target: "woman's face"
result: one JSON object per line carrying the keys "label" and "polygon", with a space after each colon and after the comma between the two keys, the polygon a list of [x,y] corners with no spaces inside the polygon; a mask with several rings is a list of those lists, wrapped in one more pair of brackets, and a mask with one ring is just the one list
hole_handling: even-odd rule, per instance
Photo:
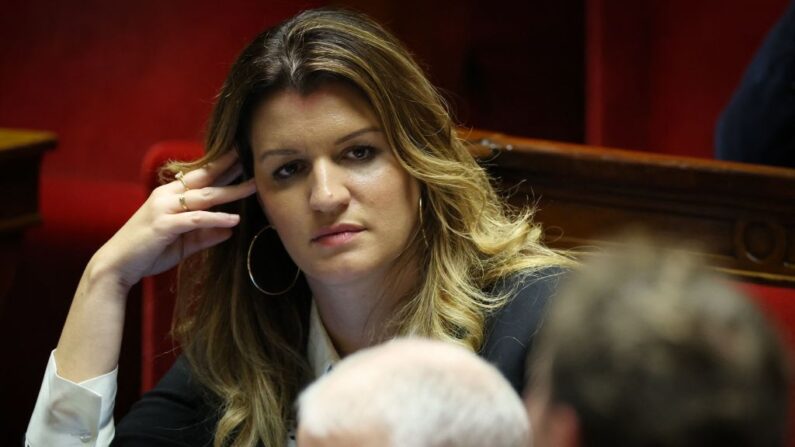
{"label": "woman's face", "polygon": [[267,98],[254,112],[251,137],[258,194],[269,221],[274,227],[291,257],[310,279],[330,285],[340,285],[372,275],[386,274],[407,245],[416,227],[418,216],[419,184],[398,163],[374,113],[368,103],[355,89],[339,83],[328,83],[304,96],[292,90],[279,92]]}

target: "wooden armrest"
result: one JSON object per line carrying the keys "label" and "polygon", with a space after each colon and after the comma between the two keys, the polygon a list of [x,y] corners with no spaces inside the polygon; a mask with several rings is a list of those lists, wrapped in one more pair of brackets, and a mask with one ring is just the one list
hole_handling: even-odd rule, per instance
{"label": "wooden armrest", "polygon": [[39,189],[39,175],[41,160],[44,152],[54,149],[57,143],[57,139],[55,135],[49,132],[0,129],[0,168],[2,172],[0,176],[0,194],[3,198],[3,205],[0,209],[0,237],[11,235],[17,235],[27,228],[39,224],[41,220],[38,203]]}
{"label": "wooden armrest", "polygon": [[509,201],[517,205],[538,202],[537,220],[545,225],[548,244],[563,248],[575,248],[603,242],[609,234],[631,225],[644,227],[655,233],[695,242],[693,248],[707,256],[708,261],[720,269],[744,278],[795,288],[795,169],[790,169],[666,155],[523,138],[476,130],[460,130],[459,134],[471,143],[471,151],[497,179],[500,189],[509,193]]}

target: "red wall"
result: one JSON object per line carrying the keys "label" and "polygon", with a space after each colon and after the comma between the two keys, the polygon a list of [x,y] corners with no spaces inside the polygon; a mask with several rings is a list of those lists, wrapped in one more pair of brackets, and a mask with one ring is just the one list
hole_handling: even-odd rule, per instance
{"label": "red wall", "polygon": [[786,8],[789,0],[706,0],[702,1],[676,0],[588,0],[587,4],[587,70],[586,139],[587,143],[675,154],[712,158],[714,126],[720,112],[727,103],[743,72],[767,32]]}
{"label": "red wall", "polygon": [[466,0],[340,0],[335,2],[364,11],[386,25],[402,40],[426,68],[434,84],[441,88],[453,106],[459,121],[467,125],[501,131],[505,133],[579,142],[583,141],[584,83],[583,53],[584,31],[584,0],[501,0],[494,2]]}
{"label": "red wall", "polygon": [[57,150],[45,157],[44,176],[85,176],[105,179],[137,181],[141,157],[148,145],[166,138],[200,138],[215,95],[238,50],[260,30],[295,13],[301,5],[318,2],[235,0],[226,1],[156,0],[121,1],[89,0],[60,1],[34,0],[5,0],[0,18],[0,126],[52,130],[61,138]]}
{"label": "red wall", "polygon": [[651,53],[656,56],[651,61],[649,144],[653,151],[711,157],[713,150],[713,129],[720,112],[727,103],[748,63],[767,32],[786,8],[788,0],[767,0],[750,2],[746,0],[687,2],[683,1],[655,0],[654,5],[653,39]]}
{"label": "red wall", "polygon": [[[155,141],[177,138],[200,139],[214,97],[238,50],[261,29],[295,13],[303,5],[327,3],[319,0],[305,1],[207,0],[131,1],[77,0],[63,3],[43,0],[5,0],[0,17],[0,127],[48,129],[60,136],[59,148],[44,159],[44,177],[63,176],[135,181],[143,152]],[[469,123],[527,135],[576,140],[582,139],[582,0],[529,3],[523,0],[505,0],[497,7],[472,0],[441,1],[430,5],[418,0],[402,1],[338,1],[378,16],[416,51],[436,80],[460,108],[462,119]]]}

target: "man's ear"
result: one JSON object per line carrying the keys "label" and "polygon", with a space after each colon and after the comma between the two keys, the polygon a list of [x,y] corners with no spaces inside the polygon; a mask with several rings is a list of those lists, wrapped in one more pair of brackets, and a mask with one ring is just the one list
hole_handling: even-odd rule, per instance
{"label": "man's ear", "polygon": [[573,407],[563,403],[554,403],[548,409],[546,424],[549,446],[536,446],[539,447],[579,447],[581,444],[580,425],[578,416]]}

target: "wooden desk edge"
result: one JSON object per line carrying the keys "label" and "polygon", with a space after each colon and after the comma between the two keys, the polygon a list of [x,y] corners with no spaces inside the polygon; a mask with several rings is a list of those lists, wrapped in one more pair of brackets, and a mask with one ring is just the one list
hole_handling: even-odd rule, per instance
{"label": "wooden desk edge", "polygon": [[520,153],[524,151],[543,152],[569,159],[583,159],[635,165],[648,165],[658,167],[671,166],[669,167],[698,169],[707,172],[727,172],[737,174],[780,178],[795,181],[795,169],[780,167],[736,162],[633,150],[538,139],[533,139],[474,129],[458,129],[458,135],[469,143],[471,153],[477,158],[486,158],[497,153],[510,153],[516,150]]}
{"label": "wooden desk edge", "polygon": [[54,149],[58,142],[57,136],[51,132],[0,128],[0,158],[9,158],[28,157],[37,155],[45,151]]}

